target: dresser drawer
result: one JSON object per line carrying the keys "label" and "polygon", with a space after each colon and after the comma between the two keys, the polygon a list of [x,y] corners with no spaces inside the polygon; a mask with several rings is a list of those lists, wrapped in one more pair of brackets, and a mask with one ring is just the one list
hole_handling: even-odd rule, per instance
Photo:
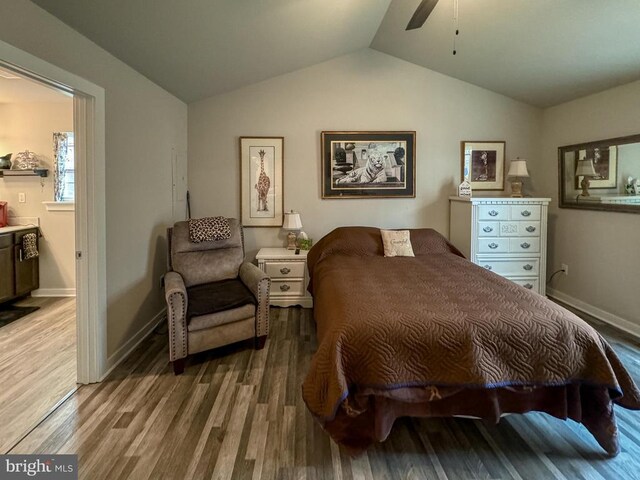
{"label": "dresser drawer", "polygon": [[533,291],[538,292],[539,282],[538,278],[523,279],[519,278],[510,278],[510,280],[519,285],[525,288]]}
{"label": "dresser drawer", "polygon": [[540,237],[540,221],[522,221],[518,223],[518,227],[519,235],[525,237]]}
{"label": "dresser drawer", "polygon": [[539,273],[539,259],[527,259],[517,260],[505,259],[479,258],[477,262],[478,265],[497,274],[505,276],[537,276]]}
{"label": "dresser drawer", "polygon": [[541,207],[538,205],[517,205],[515,206],[511,206],[511,220],[540,220],[541,211]]}
{"label": "dresser drawer", "polygon": [[304,277],[305,262],[265,262],[265,271],[272,279],[294,277]]}
{"label": "dresser drawer", "polygon": [[540,222],[538,221],[527,222],[523,221],[508,221],[508,222],[499,222],[499,235],[502,237],[520,237],[524,236],[531,237],[536,237],[540,235]]}
{"label": "dresser drawer", "polygon": [[299,296],[304,294],[303,280],[292,280],[278,279],[276,280],[272,280],[270,295],[272,297],[295,295]]}
{"label": "dresser drawer", "polygon": [[499,229],[499,222],[479,222],[478,237],[494,237],[498,235]]}
{"label": "dresser drawer", "polygon": [[509,220],[509,205],[479,205],[479,220]]}
{"label": "dresser drawer", "polygon": [[509,253],[509,238],[503,238],[487,237],[485,238],[480,238],[478,241],[478,254],[495,253]]}
{"label": "dresser drawer", "polygon": [[510,238],[510,253],[538,253],[540,250],[540,243],[539,238],[532,237],[528,238]]}

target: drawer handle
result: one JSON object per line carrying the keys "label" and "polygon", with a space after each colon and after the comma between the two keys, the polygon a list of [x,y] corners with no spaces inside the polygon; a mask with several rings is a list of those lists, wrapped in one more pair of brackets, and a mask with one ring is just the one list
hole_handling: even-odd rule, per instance
{"label": "drawer handle", "polygon": [[523,266],[523,269],[527,271],[531,271],[533,268],[533,266],[529,264],[527,264]]}
{"label": "drawer handle", "polygon": [[530,248],[532,246],[529,243],[525,242],[520,244],[521,248],[526,249]]}
{"label": "drawer handle", "polygon": [[536,227],[531,226],[527,226],[529,227],[526,227],[526,231],[530,233],[532,233],[536,231]]}
{"label": "drawer handle", "polygon": [[526,210],[522,210],[524,211],[521,211],[521,215],[525,217],[529,217],[531,215],[531,211]]}
{"label": "drawer handle", "polygon": [[285,291],[285,292],[289,290],[290,290],[291,287],[289,285],[285,284],[281,285],[280,284],[280,289],[281,291]]}
{"label": "drawer handle", "polygon": [[489,244],[488,243],[488,247],[491,249],[495,249],[499,247],[499,245],[493,242]]}
{"label": "drawer handle", "polygon": [[492,270],[492,266],[487,264],[488,265],[485,265],[482,267],[490,271]]}
{"label": "drawer handle", "polygon": [[289,273],[290,273],[291,270],[289,268],[285,267],[280,269],[280,273],[285,275]]}
{"label": "drawer handle", "polygon": [[493,230],[493,228],[488,226],[487,226],[483,228],[483,231],[487,233],[494,231]]}
{"label": "drawer handle", "polygon": [[532,289],[533,287],[533,285],[529,283],[527,283],[522,286],[527,289]]}
{"label": "drawer handle", "polygon": [[499,213],[498,211],[492,210],[488,212],[489,215],[493,217],[497,216]]}

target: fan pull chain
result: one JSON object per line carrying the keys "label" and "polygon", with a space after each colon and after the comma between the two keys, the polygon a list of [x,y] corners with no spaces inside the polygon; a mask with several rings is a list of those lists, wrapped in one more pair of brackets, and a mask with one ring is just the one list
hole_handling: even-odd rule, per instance
{"label": "fan pull chain", "polygon": [[459,35],[459,0],[453,0],[453,10],[454,8],[453,17],[455,29],[455,34],[453,40],[453,55],[457,54],[456,42],[457,38]]}

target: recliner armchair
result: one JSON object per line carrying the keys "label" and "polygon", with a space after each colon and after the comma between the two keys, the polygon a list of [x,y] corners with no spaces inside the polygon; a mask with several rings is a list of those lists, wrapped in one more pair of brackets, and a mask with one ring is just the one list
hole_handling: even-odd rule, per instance
{"label": "recliner armchair", "polygon": [[190,241],[188,221],[179,222],[167,230],[168,242],[168,261],[169,271],[164,278],[168,325],[170,359],[176,376],[184,372],[184,360],[189,355],[254,337],[254,348],[259,349],[264,347],[269,329],[269,304],[270,278],[255,265],[244,260],[244,241],[242,225],[237,219],[228,219],[231,227],[231,237],[225,240],[209,241],[194,243]]}

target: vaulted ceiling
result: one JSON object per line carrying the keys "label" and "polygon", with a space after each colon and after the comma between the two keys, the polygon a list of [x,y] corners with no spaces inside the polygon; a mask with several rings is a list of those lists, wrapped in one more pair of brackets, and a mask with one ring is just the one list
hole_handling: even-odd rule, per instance
{"label": "vaulted ceiling", "polygon": [[453,10],[454,0],[440,0],[422,29],[410,31],[403,30],[421,0],[31,0],[184,101],[191,102],[308,66],[367,47],[380,51],[536,106],[547,107],[640,78],[640,0],[459,0],[457,55],[452,55],[454,31]]}

